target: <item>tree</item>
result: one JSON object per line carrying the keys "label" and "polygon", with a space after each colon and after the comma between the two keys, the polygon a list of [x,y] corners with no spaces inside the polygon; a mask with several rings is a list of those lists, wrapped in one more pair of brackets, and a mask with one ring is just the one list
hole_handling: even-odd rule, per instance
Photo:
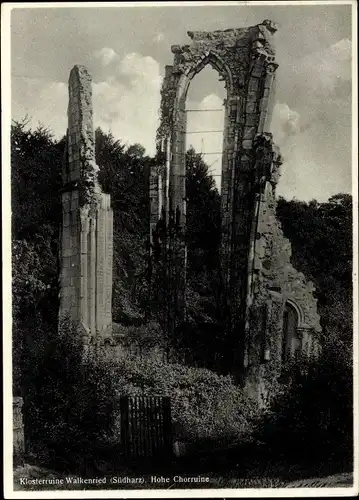
{"label": "tree", "polygon": [[210,175],[208,166],[204,161],[202,155],[197,153],[192,147],[186,154],[186,179],[187,213],[186,219],[187,231],[188,265],[188,293],[190,297],[189,306],[190,315],[196,320],[215,320],[219,266],[220,226],[220,196],[216,186],[214,178]]}
{"label": "tree", "polygon": [[319,203],[314,200],[309,203],[279,199],[277,214],[282,224],[284,233],[292,241],[293,255],[292,259],[295,267],[309,278],[313,280],[316,286],[318,299],[318,305],[323,328],[323,342],[346,350],[351,359],[352,340],[352,195],[340,193],[329,198],[328,202]]}
{"label": "tree", "polygon": [[217,323],[218,292],[219,280],[220,218],[220,196],[213,178],[210,174],[208,165],[204,161],[202,155],[197,153],[192,148],[187,151],[186,158],[186,197],[187,201],[186,212],[187,273],[186,295],[187,299],[187,321],[177,328],[175,339],[176,349],[182,352],[187,362],[215,370],[219,367],[221,356],[218,347],[218,342],[222,331]]}
{"label": "tree", "polygon": [[27,370],[31,349],[38,344],[38,339],[45,338],[47,328],[56,328],[58,305],[58,268],[57,264],[58,244],[58,228],[61,216],[61,206],[58,193],[61,186],[61,170],[64,144],[64,140],[56,142],[48,130],[40,126],[34,130],[28,129],[26,119],[20,122],[14,122],[11,129],[11,184],[12,206],[12,261],[13,283],[13,348],[14,370],[14,393],[22,393],[25,375],[31,377],[31,370]]}
{"label": "tree", "polygon": [[187,153],[186,158],[186,184],[187,206],[187,219],[186,217],[188,241],[187,239],[189,252],[194,251],[191,256],[190,264],[195,271],[196,268],[198,253],[203,253],[205,260],[205,265],[210,269],[215,268],[218,264],[218,252],[220,240],[220,196],[216,186],[214,178],[209,174],[209,167],[204,161],[202,155],[197,153],[192,147]]}
{"label": "tree", "polygon": [[61,177],[64,145],[64,140],[55,141],[50,131],[40,125],[36,130],[27,129],[26,120],[20,122],[14,122],[11,129],[11,185],[12,207],[12,231],[17,239],[28,238],[39,233],[45,225],[59,224],[61,217],[61,207],[58,192],[62,185]]}
{"label": "tree", "polygon": [[114,320],[120,323],[130,324],[143,322],[147,294],[149,211],[149,170],[153,160],[146,155],[143,147],[138,144],[127,146],[115,140],[112,134],[105,134],[98,128],[96,134],[96,161],[100,168],[99,180],[104,191],[111,194],[111,201],[114,214],[114,263],[113,314]]}

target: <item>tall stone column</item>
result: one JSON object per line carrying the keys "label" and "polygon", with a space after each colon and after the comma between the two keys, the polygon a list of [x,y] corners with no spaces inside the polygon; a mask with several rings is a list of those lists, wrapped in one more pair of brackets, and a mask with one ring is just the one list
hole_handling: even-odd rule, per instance
{"label": "tall stone column", "polygon": [[170,169],[169,186],[169,246],[171,254],[170,267],[170,291],[174,316],[174,325],[176,326],[185,320],[186,310],[185,290],[186,288],[186,269],[187,265],[186,232],[186,142],[185,144],[186,124],[185,96],[179,102],[174,117],[174,139],[172,145],[172,160]]}
{"label": "tall stone column", "polygon": [[169,233],[170,207],[169,201],[172,136],[171,128],[173,123],[170,104],[174,99],[174,85],[173,66],[167,65],[165,69],[165,75],[161,91],[161,122],[156,134],[156,160],[150,169],[150,250],[149,254],[150,266],[150,281],[149,285],[150,307],[149,315],[161,324],[162,328],[168,331],[171,322],[170,313],[173,309],[170,291],[170,282],[172,268],[169,264],[170,248]]}
{"label": "tall stone column", "polygon": [[61,244],[60,259],[61,263],[60,284],[60,309],[59,313],[60,327],[63,320],[70,320],[83,335],[94,338],[106,337],[112,334],[112,276],[113,242],[113,215],[110,203],[110,195],[102,193],[98,180],[98,167],[95,161],[95,142],[93,121],[91,77],[84,66],[75,66],[70,73],[69,86],[68,125],[66,151],[64,160],[62,198],[63,216],[61,232]]}

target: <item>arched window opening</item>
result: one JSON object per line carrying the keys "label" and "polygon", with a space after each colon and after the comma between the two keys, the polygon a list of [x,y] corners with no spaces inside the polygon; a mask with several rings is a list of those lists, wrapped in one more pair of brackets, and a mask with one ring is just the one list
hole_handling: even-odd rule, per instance
{"label": "arched window opening", "polygon": [[212,176],[215,181],[215,185],[220,193],[221,187],[222,157],[223,151],[224,121],[225,110],[224,105],[226,97],[226,92],[224,84],[220,79],[219,73],[208,65],[194,77],[189,86],[186,102],[186,151],[193,149],[202,156],[204,161],[208,167],[208,173]]}
{"label": "arched window opening", "polygon": [[220,195],[222,164],[222,154],[224,131],[224,103],[226,95],[225,85],[218,72],[207,65],[192,80],[189,85],[185,105],[185,126],[186,182],[186,235],[187,257],[186,287],[187,303],[187,320],[203,327],[206,332],[207,343],[212,346],[208,350],[209,364],[214,363],[212,358],[218,350],[218,343],[215,338],[209,338],[216,329],[209,328],[208,324],[217,324],[219,265],[219,256],[221,233],[221,199]]}
{"label": "arched window opening", "polygon": [[294,306],[287,302],[286,302],[284,310],[283,323],[283,329],[282,352],[282,361],[285,362],[296,354],[300,346],[299,341],[297,334],[297,330],[299,319],[298,314]]}
{"label": "arched window opening", "polygon": [[259,322],[260,344],[260,363],[264,363],[270,360],[270,352],[268,346],[267,340],[268,306],[269,305],[265,304],[260,307],[259,312]]}

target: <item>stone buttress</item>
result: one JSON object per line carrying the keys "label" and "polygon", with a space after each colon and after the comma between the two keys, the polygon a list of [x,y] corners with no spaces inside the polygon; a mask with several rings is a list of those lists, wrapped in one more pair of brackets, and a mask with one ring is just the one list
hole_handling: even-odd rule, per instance
{"label": "stone buttress", "polygon": [[276,217],[277,202],[275,195],[276,186],[279,178],[282,159],[278,149],[273,143],[271,133],[265,133],[255,139],[255,158],[254,167],[257,179],[255,194],[255,206],[249,247],[246,322],[245,329],[244,375],[247,393],[263,401],[267,396],[272,383],[289,361],[298,361],[300,357],[317,357],[320,347],[319,336],[321,331],[320,320],[317,310],[317,301],[314,295],[315,289],[312,283],[306,279],[304,275],[296,270],[291,263],[291,243],[283,234],[280,223]]}
{"label": "stone buttress", "polygon": [[90,339],[111,337],[112,321],[112,270],[113,248],[113,214],[110,204],[110,195],[103,193],[98,182],[98,167],[95,161],[95,142],[93,124],[91,77],[84,66],[75,66],[70,73],[69,82],[68,126],[63,174],[62,205],[63,215],[61,232],[60,321],[67,318],[77,325],[84,336]]}

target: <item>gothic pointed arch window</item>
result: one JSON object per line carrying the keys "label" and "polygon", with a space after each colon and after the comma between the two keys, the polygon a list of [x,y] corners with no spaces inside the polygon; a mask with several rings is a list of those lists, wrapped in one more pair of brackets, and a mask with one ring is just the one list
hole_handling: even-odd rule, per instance
{"label": "gothic pointed arch window", "polygon": [[298,351],[300,347],[300,342],[297,334],[299,321],[299,314],[295,306],[289,302],[285,303],[283,318],[283,325],[282,348],[282,361],[283,363],[295,356]]}

